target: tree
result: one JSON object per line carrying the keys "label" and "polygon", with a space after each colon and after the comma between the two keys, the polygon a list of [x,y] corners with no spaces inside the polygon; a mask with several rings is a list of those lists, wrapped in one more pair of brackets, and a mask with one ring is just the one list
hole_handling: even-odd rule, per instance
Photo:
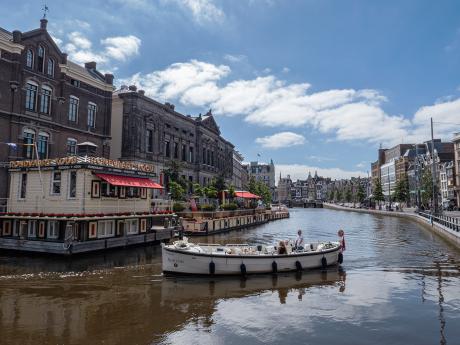
{"label": "tree", "polygon": [[366,194],[362,185],[360,184],[359,183],[358,188],[356,195],[356,198],[359,203],[363,203],[366,197]]}
{"label": "tree", "polygon": [[349,204],[352,200],[352,195],[351,188],[349,187],[347,187],[345,193],[345,199]]}
{"label": "tree", "polygon": [[335,195],[334,190],[330,190],[328,194],[328,201],[332,202],[333,200],[334,202],[334,197]]}
{"label": "tree", "polygon": [[174,181],[170,181],[169,185],[171,196],[172,199],[177,201],[182,200],[184,199],[185,191],[185,190],[182,186],[182,185]]}
{"label": "tree", "polygon": [[256,190],[254,194],[255,194],[261,197],[261,199],[266,206],[270,205],[272,199],[272,195],[270,189],[265,183],[261,181],[257,181],[256,186]]}
{"label": "tree", "polygon": [[231,199],[233,199],[235,195],[235,187],[232,185],[230,185],[228,189],[228,197]]}
{"label": "tree", "polygon": [[227,187],[223,175],[219,175],[216,179],[213,179],[212,184],[215,189],[219,192],[221,192],[227,189]]}
{"label": "tree", "polygon": [[342,201],[342,193],[340,189],[337,189],[336,192],[336,199],[338,202]]}
{"label": "tree", "polygon": [[380,206],[380,202],[385,200],[384,196],[381,182],[380,178],[379,178],[375,180],[374,187],[373,196],[375,201],[377,201]]}

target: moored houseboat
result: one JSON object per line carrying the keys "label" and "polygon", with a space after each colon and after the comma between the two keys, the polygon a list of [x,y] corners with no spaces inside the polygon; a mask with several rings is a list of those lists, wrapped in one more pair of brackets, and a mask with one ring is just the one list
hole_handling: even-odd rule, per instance
{"label": "moored houseboat", "polygon": [[64,158],[10,162],[9,170],[10,174],[9,195],[7,211],[0,215],[0,249],[59,254],[66,255],[127,246],[137,244],[157,242],[169,239],[174,236],[176,229],[176,217],[171,210],[171,205],[168,200],[154,199],[154,189],[163,189],[155,180],[156,176],[152,165],[117,161],[98,157],[82,156],[71,156]]}

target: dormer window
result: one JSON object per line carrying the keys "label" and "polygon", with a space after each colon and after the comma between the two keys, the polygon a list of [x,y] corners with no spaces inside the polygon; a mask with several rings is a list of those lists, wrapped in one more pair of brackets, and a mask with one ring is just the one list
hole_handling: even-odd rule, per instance
{"label": "dormer window", "polygon": [[26,66],[29,68],[33,68],[33,57],[34,59],[33,53],[31,49],[28,49],[26,55]]}
{"label": "dormer window", "polygon": [[48,58],[47,71],[48,76],[49,76],[53,77],[54,75],[54,60],[50,58]]}
{"label": "dormer window", "polygon": [[44,71],[45,51],[43,47],[44,46],[39,45],[38,50],[38,71],[43,73]]}

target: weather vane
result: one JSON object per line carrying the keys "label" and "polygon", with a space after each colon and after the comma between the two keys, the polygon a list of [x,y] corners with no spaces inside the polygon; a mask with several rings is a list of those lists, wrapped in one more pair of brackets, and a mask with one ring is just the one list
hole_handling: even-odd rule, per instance
{"label": "weather vane", "polygon": [[43,11],[43,17],[45,20],[47,12],[49,12],[49,9],[47,5],[45,4],[44,4],[42,9]]}

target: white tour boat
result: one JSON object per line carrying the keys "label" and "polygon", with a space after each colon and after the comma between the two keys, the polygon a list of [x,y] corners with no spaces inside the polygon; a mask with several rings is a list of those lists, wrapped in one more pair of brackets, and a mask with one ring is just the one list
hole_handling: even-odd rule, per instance
{"label": "white tour boat", "polygon": [[231,244],[222,245],[218,244],[196,244],[188,242],[185,238],[170,245],[162,244],[162,269],[165,274],[225,275],[243,275],[257,273],[272,273],[292,271],[300,271],[305,269],[324,268],[331,265],[341,264],[343,260],[340,242],[322,242],[306,244],[303,250],[293,250],[290,244],[286,245],[287,254],[279,254],[275,246],[263,245]]}

